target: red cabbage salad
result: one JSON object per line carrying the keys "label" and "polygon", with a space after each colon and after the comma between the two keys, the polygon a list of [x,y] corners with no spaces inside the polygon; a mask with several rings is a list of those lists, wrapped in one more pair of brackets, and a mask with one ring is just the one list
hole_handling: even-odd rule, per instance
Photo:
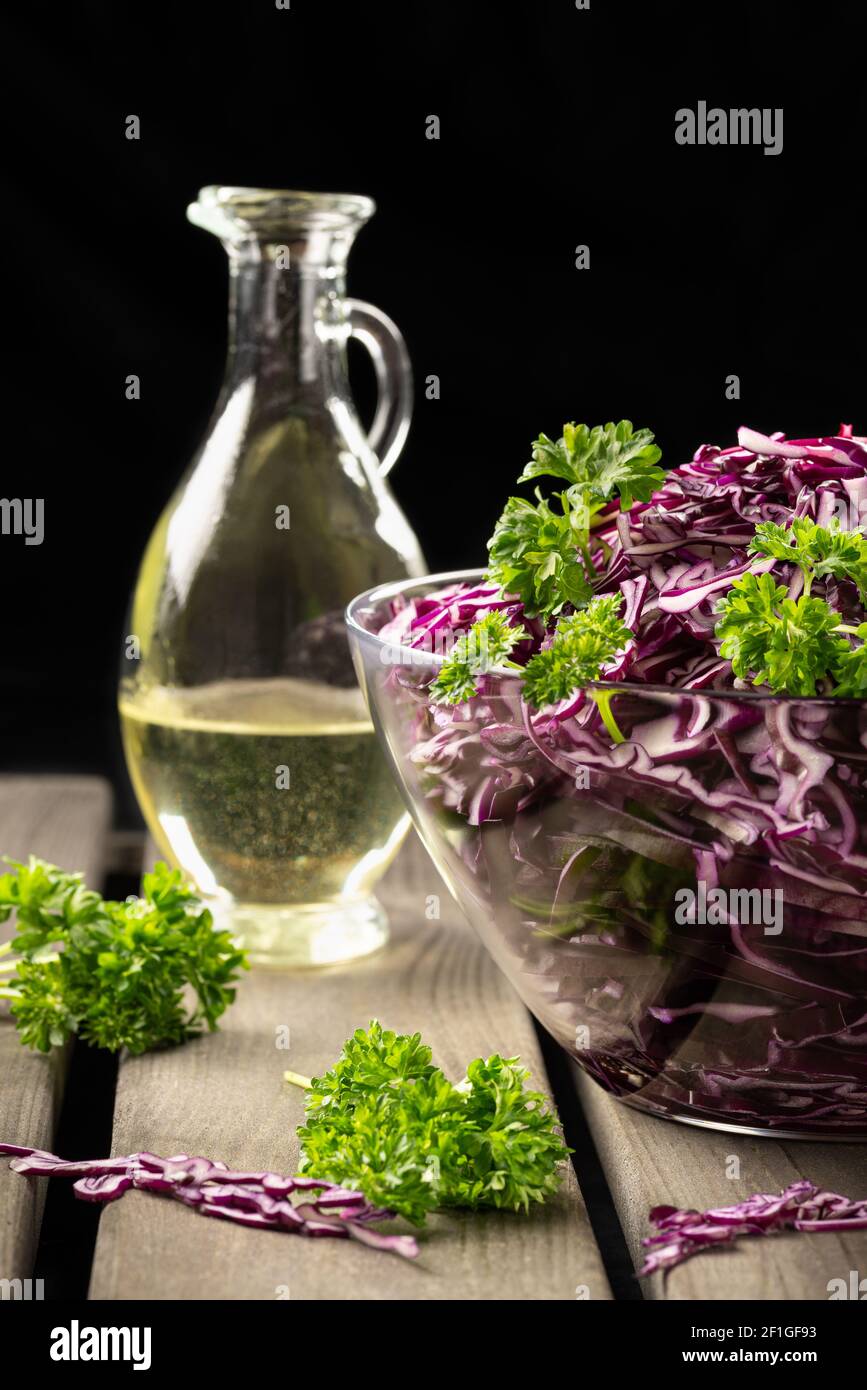
{"label": "red cabbage salad", "polygon": [[459,853],[500,936],[493,950],[546,1025],[606,1087],[660,1113],[801,1133],[867,1132],[867,846],[864,842],[867,664],[867,441],[842,424],[835,436],[790,440],[744,428],[731,448],[702,445],[689,462],[663,473],[652,434],[623,421],[602,427],[565,425],[560,440],[539,436],[519,483],[558,479],[548,496],[510,497],[489,541],[489,564],[481,579],[391,601],[377,632],[389,652],[391,699],[410,709],[407,755],[422,792],[423,814],[464,830]]}
{"label": "red cabbage salad", "polygon": [[[867,666],[857,628],[867,616],[867,544],[861,530],[862,513],[867,521],[867,439],[855,438],[845,424],[836,437],[791,441],[741,428],[737,447],[701,446],[691,462],[662,475],[649,430],[636,432],[627,421],[603,429],[639,440],[652,462],[630,480],[633,491],[645,479],[646,501],[612,497],[616,482],[603,489],[575,482],[556,498],[563,509],[512,497],[488,546],[493,560],[480,584],[448,587],[400,610],[379,634],[391,643],[436,650],[436,634],[476,639],[469,654],[461,647],[437,682],[437,697],[450,704],[484,689],[469,678],[498,666],[502,659],[534,671],[532,657],[563,645],[560,667],[568,667],[567,650],[578,612],[600,615],[596,623],[584,622],[584,638],[597,636],[598,663],[582,668],[582,679],[660,683],[691,690],[760,688],[797,695],[867,693]],[[564,480],[579,470],[569,467],[568,427],[557,446],[542,436],[521,482],[558,467]],[[579,681],[561,694],[550,660],[535,687],[559,720],[569,717],[585,699]],[[605,646],[612,614],[620,618],[609,652]]]}

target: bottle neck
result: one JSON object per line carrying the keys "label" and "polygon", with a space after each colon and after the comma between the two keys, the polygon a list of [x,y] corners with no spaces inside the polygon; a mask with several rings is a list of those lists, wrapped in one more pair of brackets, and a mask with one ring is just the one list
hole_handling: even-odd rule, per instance
{"label": "bottle neck", "polygon": [[227,382],[232,387],[254,376],[265,389],[274,388],[284,400],[308,393],[321,380],[321,360],[325,345],[339,335],[343,317],[342,303],[345,293],[344,265],[312,263],[292,256],[288,247],[249,243],[242,248],[230,248],[229,342],[228,347]]}

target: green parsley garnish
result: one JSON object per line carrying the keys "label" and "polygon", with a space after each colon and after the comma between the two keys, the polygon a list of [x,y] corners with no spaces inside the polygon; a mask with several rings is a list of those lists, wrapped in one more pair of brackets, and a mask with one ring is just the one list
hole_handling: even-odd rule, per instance
{"label": "green parsley garnish", "polygon": [[582,608],[592,596],[592,580],[598,577],[591,553],[590,538],[595,517],[617,492],[623,509],[631,507],[633,499],[648,500],[665,475],[657,465],[661,453],[648,429],[634,431],[630,420],[589,429],[586,425],[565,424],[562,437],[555,442],[543,434],[533,443],[531,460],[517,481],[526,482],[545,475],[564,479],[570,486],[557,496],[560,510],[556,512],[537,489],[537,505],[516,497],[510,498],[489,542],[488,579],[500,585],[502,592],[519,596],[528,617],[539,616],[547,620],[557,615],[566,604]]}
{"label": "green parsley garnish", "polygon": [[[716,607],[721,616],[714,631],[721,640],[720,654],[731,661],[734,674],[757,685],[767,685],[772,692],[804,696],[816,695],[819,682],[826,682],[830,695],[862,697],[867,691],[867,664],[863,644],[867,631],[867,624],[849,625],[824,599],[810,595],[814,580],[832,577],[854,583],[863,601],[867,582],[867,543],[860,531],[842,531],[836,522],[827,529],[806,518],[797,518],[789,529],[769,522],[758,525],[749,552],[799,566],[804,578],[803,592],[796,601],[767,573],[759,576],[749,573],[740,577]],[[862,645],[853,646],[849,638],[857,637]]]}
{"label": "green parsley garnish", "polygon": [[[624,510],[636,499],[648,500],[665,475],[657,465],[661,454],[649,429],[634,431],[631,422],[624,420],[593,428],[567,423],[557,442],[541,434],[532,446],[532,457],[517,482],[526,482],[545,475],[563,479],[570,485],[550,502],[536,489],[536,504],[519,497],[510,497],[488,544],[489,564],[485,578],[499,586],[502,594],[519,598],[527,618],[541,617],[547,624],[567,607],[580,612],[594,606],[593,581],[600,579],[592,554],[591,534],[596,517],[617,492]],[[456,644],[429,690],[433,700],[458,705],[478,693],[477,677],[497,665],[515,666],[508,658],[517,642],[529,636],[523,628],[515,628],[497,611],[478,621]],[[571,628],[570,647],[563,646],[535,668],[538,694],[564,686],[575,676],[567,694],[585,679],[594,679],[611,654],[612,633],[607,609],[594,609],[589,627]]]}
{"label": "green parsley garnish", "polygon": [[867,621],[854,627],[842,625],[837,630],[851,634],[860,640],[861,645],[850,647],[845,651],[840,650],[834,666],[834,674],[837,684],[831,693],[836,697],[867,698]]}
{"label": "green parsley garnish", "polygon": [[489,560],[486,578],[499,585],[503,594],[514,595],[520,599],[528,616],[555,616],[567,602],[579,607],[588,600],[592,592],[583,557],[588,541],[586,513],[571,503],[567,492],[559,495],[560,511],[554,510],[536,489],[537,505],[517,496],[509,499],[488,544]]}
{"label": "green parsley garnish", "polygon": [[602,666],[611,661],[633,635],[618,614],[624,601],[620,592],[593,599],[585,609],[559,619],[551,646],[533,656],[525,668],[523,694],[528,703],[537,709],[563,700],[588,683],[599,678]]}
{"label": "green parsley garnish", "polygon": [[722,639],[720,654],[731,661],[734,674],[742,679],[751,678],[754,685],[767,685],[772,692],[806,696],[815,694],[817,682],[826,677],[849,647],[845,639],[835,634],[841,618],[824,600],[803,595],[796,601],[787,597],[787,587],[777,584],[770,574],[746,574],[736,581],[717,609],[722,615],[716,626],[716,636]]}
{"label": "green parsley garnish", "polygon": [[501,610],[492,610],[474,623],[455,644],[429,689],[430,698],[439,703],[459,704],[473,697],[477,692],[478,677],[498,665],[514,666],[518,670],[523,669],[507,659],[517,643],[527,638],[528,634],[522,626],[511,626],[509,619]]}
{"label": "green parsley garnish", "polygon": [[[431,1052],[418,1035],[398,1035],[373,1020],[367,1030],[356,1029],[332,1070],[310,1082],[306,1102],[306,1123],[297,1130],[302,1144],[301,1171],[362,1191],[370,1202],[396,1212],[420,1226],[429,1212],[442,1207],[528,1209],[532,1202],[542,1202],[556,1190],[561,1177],[558,1166],[569,1153],[556,1129],[556,1121],[541,1093],[524,1088],[529,1074],[516,1058],[491,1057],[470,1062],[465,1079],[455,1086],[432,1064]],[[286,1077],[298,1084],[295,1073]]]}
{"label": "green parsley garnish", "polygon": [[562,437],[556,443],[542,433],[533,446],[532,458],[517,481],[524,482],[543,475],[562,478],[578,489],[573,500],[586,502],[594,512],[618,490],[623,510],[630,508],[634,498],[646,502],[665,477],[658,465],[662,450],[653,443],[654,435],[648,428],[634,431],[630,420],[621,420],[617,425],[611,423],[591,429],[585,425],[565,424]]}
{"label": "green parsley garnish", "polygon": [[813,580],[831,577],[856,584],[862,604],[867,603],[867,542],[861,531],[843,531],[836,520],[826,529],[808,518],[796,518],[788,528],[772,523],[759,524],[749,548],[750,552],[797,565],[804,575],[804,593],[809,596]]}
{"label": "green parsley garnish", "polygon": [[[11,1000],[11,1009],[23,1043],[44,1053],[76,1034],[85,1042],[114,1052],[123,1046],[135,1055],[165,1044],[179,1043],[201,1032],[202,1025],[216,1031],[218,1019],[234,998],[233,982],[247,962],[227,931],[214,931],[211,915],[177,871],[160,862],[143,879],[143,896],[119,902],[105,900],[84,886],[81,874],[69,873],[33,856],[26,865],[7,859],[18,872],[0,875],[0,923],[17,911],[17,936],[0,948],[0,980],[6,977],[0,996]],[[198,1001],[191,1009],[183,996],[190,988]]]}

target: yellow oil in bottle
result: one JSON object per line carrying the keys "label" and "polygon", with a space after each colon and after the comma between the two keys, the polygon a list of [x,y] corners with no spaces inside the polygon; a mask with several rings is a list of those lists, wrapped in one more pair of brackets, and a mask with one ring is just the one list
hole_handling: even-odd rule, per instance
{"label": "yellow oil in bottle", "polygon": [[365,953],[385,940],[384,916],[370,897],[373,886],[394,856],[408,823],[358,688],[338,688],[300,680],[272,679],[212,683],[190,688],[122,689],[119,705],[124,747],[133,784],[149,828],[163,853],[194,881],[218,917],[227,916],[256,961],[272,964],[323,964]]}

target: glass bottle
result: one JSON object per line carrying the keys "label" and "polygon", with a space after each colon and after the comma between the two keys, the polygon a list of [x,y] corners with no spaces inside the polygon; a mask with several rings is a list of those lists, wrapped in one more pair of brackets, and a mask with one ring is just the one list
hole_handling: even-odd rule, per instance
{"label": "glass bottle", "polygon": [[[375,210],[367,197],[209,186],[188,210],[189,220],[220,237],[230,261],[230,336],[225,379],[206,438],[160,518],[145,551],[132,601],[118,701],[127,763],[146,822],[163,853],[193,879],[220,922],[232,926],[258,964],[327,964],[367,953],[384,942],[388,926],[371,890],[399,847],[407,822],[355,679],[343,627],[343,605],[357,593],[381,581],[425,573],[419,544],[384,480],[406,440],[412,407],[412,378],[406,346],[394,324],[379,309],[345,297],[345,263],[355,235]],[[370,435],[366,435],[351,401],[345,348],[351,335],[369,348],[380,394]]]}

